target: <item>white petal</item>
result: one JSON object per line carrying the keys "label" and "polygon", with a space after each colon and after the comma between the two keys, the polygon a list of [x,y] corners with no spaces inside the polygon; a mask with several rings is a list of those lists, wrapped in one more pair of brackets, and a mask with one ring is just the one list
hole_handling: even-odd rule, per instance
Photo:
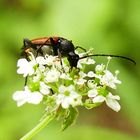
{"label": "white petal", "polygon": [[81,78],[83,78],[87,76],[87,74],[82,71],[80,71],[79,74]]}
{"label": "white petal", "polygon": [[19,59],[17,63],[17,66],[20,67],[20,66],[25,64],[29,62],[24,58],[20,59]]}
{"label": "white petal", "polygon": [[53,69],[49,71],[44,75],[46,76],[45,79],[46,82],[57,82],[60,76],[60,72],[55,69]]}
{"label": "white petal", "polygon": [[95,67],[95,71],[96,71],[99,72],[97,71],[102,72],[104,70],[105,66],[106,65],[100,64],[102,65],[98,65]]}
{"label": "white petal", "polygon": [[29,90],[27,86],[25,86],[24,89],[24,91],[16,91],[13,95],[13,100],[17,101],[17,106],[20,106],[27,102],[29,91]]}
{"label": "white petal", "polygon": [[97,96],[98,93],[96,89],[91,89],[93,90],[89,90],[88,93],[88,97],[93,97]]}
{"label": "white petal", "polygon": [[112,109],[117,112],[121,109],[121,107],[119,103],[114,99],[108,98],[106,98],[106,104]]}
{"label": "white petal", "polygon": [[91,78],[95,76],[95,75],[93,71],[89,71],[87,75],[87,76]]}
{"label": "white petal", "polygon": [[92,59],[88,58],[88,59],[86,63],[86,64],[90,65],[91,64],[95,64],[95,61]]}
{"label": "white petal", "polygon": [[13,96],[13,100],[17,101],[17,106],[19,107],[23,105],[25,102],[26,104],[26,94],[24,94],[24,91],[18,91],[14,93]]}
{"label": "white petal", "polygon": [[120,100],[120,97],[117,95],[112,95],[109,91],[109,95],[108,93],[107,98],[116,99],[116,100]]}
{"label": "white petal", "polygon": [[32,75],[34,72],[33,66],[31,61],[29,62],[25,59],[19,59],[17,65],[19,67],[17,71],[18,74],[23,74],[24,78],[25,77],[29,74],[30,75]]}
{"label": "white petal", "polygon": [[62,106],[65,110],[66,109],[69,107],[69,103],[65,101],[62,102]]}
{"label": "white petal", "polygon": [[61,79],[72,80],[72,78],[68,75],[70,74],[62,73],[60,76]]}
{"label": "white petal", "polygon": [[44,82],[40,82],[40,92],[45,95],[48,95],[50,92],[50,87],[45,84]]}
{"label": "white petal", "polygon": [[39,56],[36,58],[36,62],[41,65],[46,65],[47,64],[45,59],[43,58],[45,57]]}
{"label": "white petal", "polygon": [[88,80],[87,84],[89,88],[91,88],[92,89],[97,87],[97,85],[93,83],[95,82],[92,80]]}
{"label": "white petal", "polygon": [[65,95],[64,97],[64,94],[58,94],[56,97],[56,103],[57,105],[61,104],[64,99]]}
{"label": "white petal", "polygon": [[71,86],[66,87],[69,92],[70,92],[74,90],[74,86],[73,85],[69,85]]}
{"label": "white petal", "polygon": [[93,100],[93,103],[99,103],[104,102],[106,98],[104,96],[98,95],[100,96],[95,96],[97,97],[93,98],[92,102]]}
{"label": "white petal", "polygon": [[76,83],[79,85],[83,85],[87,80],[81,78],[77,80]]}
{"label": "white petal", "polygon": [[79,97],[80,96],[77,92],[73,91],[70,92],[70,97],[74,99]]}
{"label": "white petal", "polygon": [[60,84],[59,91],[61,93],[63,93],[67,90],[65,86],[61,85]]}
{"label": "white petal", "polygon": [[31,94],[30,92],[30,97],[29,97],[27,102],[30,103],[34,104],[38,104],[42,101],[43,97],[43,95],[38,92],[32,92]]}
{"label": "white petal", "polygon": [[72,101],[73,103],[73,99],[69,97],[65,97],[65,98],[62,103],[62,107],[66,109],[67,108],[68,108],[71,103]]}

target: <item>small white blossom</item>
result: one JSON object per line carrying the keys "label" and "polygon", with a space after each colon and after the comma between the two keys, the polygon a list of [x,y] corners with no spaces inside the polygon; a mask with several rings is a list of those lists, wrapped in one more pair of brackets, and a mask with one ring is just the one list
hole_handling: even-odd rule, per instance
{"label": "small white blossom", "polygon": [[27,60],[23,58],[24,59],[19,59],[17,65],[19,67],[17,71],[18,74],[23,74],[24,77],[26,77],[27,75],[31,75],[30,76],[34,73],[34,68],[33,68],[35,64],[36,64],[34,60],[32,61],[27,61]]}
{"label": "small white blossom", "polygon": [[98,93],[97,89],[92,89],[88,91],[88,97],[92,97],[92,98],[97,96],[98,94]]}
{"label": "small white blossom", "polygon": [[64,86],[60,86],[59,88],[59,92],[60,92],[56,97],[56,102],[59,106],[60,103],[64,109],[68,108],[70,105],[75,106],[79,105],[83,102],[81,102],[81,97],[78,93],[74,91],[74,86],[71,85],[67,87]]}
{"label": "small white blossom", "polygon": [[95,77],[95,73],[93,71],[89,71],[87,74],[87,76],[91,78],[94,77]]}
{"label": "small white blossom", "polygon": [[94,102],[92,103],[99,103],[104,102],[106,98],[104,96],[100,95],[96,96],[95,99],[94,97],[92,101]]}
{"label": "small white blossom", "polygon": [[[54,62],[58,61],[57,60],[57,57],[56,56],[48,55],[50,56],[46,56],[46,60],[45,60],[47,65],[50,66],[54,64]],[[59,61],[59,63],[60,63],[60,62]]]}
{"label": "small white blossom", "polygon": [[46,65],[47,63],[45,58],[41,56],[39,56],[36,58],[36,62],[41,65]]}
{"label": "small white blossom", "polygon": [[105,67],[105,65],[103,64],[99,64],[101,65],[96,65],[95,70],[96,72],[100,72],[104,71]]}
{"label": "small white blossom", "polygon": [[118,102],[117,100],[120,100],[120,97],[119,96],[115,96],[110,93],[105,97],[101,95],[94,96],[92,100],[94,104],[95,103],[101,103],[105,101],[108,107],[109,107],[115,111],[118,112],[121,108],[121,107]]}
{"label": "small white blossom", "polygon": [[88,59],[86,63],[88,65],[95,64],[95,61],[93,59],[89,58]]}
{"label": "small white blossom", "polygon": [[18,107],[21,106],[27,102],[28,103],[34,104],[38,104],[42,101],[43,97],[44,96],[37,91],[33,92],[32,92],[29,90],[27,86],[25,86],[25,90],[23,91],[16,91],[13,96],[13,98],[16,102],[17,100],[17,105]]}
{"label": "small white blossom", "polygon": [[40,82],[40,92],[45,95],[48,95],[50,92],[50,87],[45,84],[44,82]]}
{"label": "small white blossom", "polygon": [[82,69],[82,63],[80,63],[84,60],[79,60],[77,64],[77,68]]}
{"label": "small white blossom", "polygon": [[116,78],[118,77],[114,76],[113,75],[110,71],[106,70],[104,72],[106,73],[100,78],[100,82],[103,86],[104,85],[108,86],[114,89],[116,89],[116,84],[121,84],[121,81]]}
{"label": "small white blossom", "polygon": [[56,70],[58,69],[51,69],[51,70],[45,73],[45,82],[51,82],[49,83],[56,82],[57,82],[60,76],[60,72],[58,71]]}
{"label": "small white blossom", "polygon": [[63,72],[60,76],[61,79],[72,80],[72,79],[69,74],[64,73]]}
{"label": "small white blossom", "polygon": [[79,74],[80,78],[83,78],[87,76],[87,74],[82,71],[80,71]]}
{"label": "small white blossom", "polygon": [[78,79],[75,79],[74,83],[80,85],[86,84],[84,83],[88,80],[84,79],[87,75],[87,74],[81,71],[80,70]]}
{"label": "small white blossom", "polygon": [[83,85],[87,80],[82,78],[75,80],[76,84],[79,85]]}
{"label": "small white blossom", "polygon": [[97,85],[95,84],[93,80],[88,80],[87,85],[90,89],[96,88]]}

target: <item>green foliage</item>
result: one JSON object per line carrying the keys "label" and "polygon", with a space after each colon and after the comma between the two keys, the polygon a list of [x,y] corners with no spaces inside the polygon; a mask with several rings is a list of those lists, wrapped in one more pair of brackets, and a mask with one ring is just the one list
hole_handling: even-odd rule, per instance
{"label": "green foliage", "polygon": [[70,126],[75,122],[78,115],[78,111],[77,108],[71,107],[68,109],[67,109],[65,114],[62,126],[62,130],[64,130]]}

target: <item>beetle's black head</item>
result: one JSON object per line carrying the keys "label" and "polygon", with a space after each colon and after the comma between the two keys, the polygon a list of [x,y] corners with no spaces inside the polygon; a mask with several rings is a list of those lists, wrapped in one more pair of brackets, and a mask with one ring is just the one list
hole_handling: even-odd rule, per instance
{"label": "beetle's black head", "polygon": [[69,52],[68,56],[68,60],[72,69],[72,67],[77,67],[77,64],[79,60],[79,55],[78,55],[73,52]]}
{"label": "beetle's black head", "polygon": [[70,52],[74,52],[74,46],[72,42],[66,39],[61,38],[59,41],[59,45],[58,43],[60,52],[63,56],[67,56]]}

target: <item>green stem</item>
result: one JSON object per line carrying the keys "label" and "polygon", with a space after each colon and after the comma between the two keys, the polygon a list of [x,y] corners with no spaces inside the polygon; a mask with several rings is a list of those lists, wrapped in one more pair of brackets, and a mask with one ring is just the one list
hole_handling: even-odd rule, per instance
{"label": "green stem", "polygon": [[54,114],[52,115],[47,116],[40,121],[35,127],[24,136],[19,140],[29,140],[42,129],[48,124],[50,123],[48,122],[50,122],[54,119],[55,115]]}

